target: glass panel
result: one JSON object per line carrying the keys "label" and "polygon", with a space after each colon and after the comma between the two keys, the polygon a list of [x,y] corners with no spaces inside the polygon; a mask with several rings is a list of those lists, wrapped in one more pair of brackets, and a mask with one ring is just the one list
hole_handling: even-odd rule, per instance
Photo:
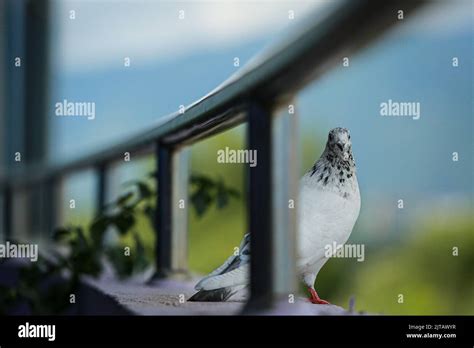
{"label": "glass panel", "polygon": [[[137,181],[143,182],[154,192],[156,192],[155,180],[150,176],[155,170],[155,160],[153,155],[140,156],[130,153],[125,153],[122,161],[115,163],[109,167],[107,172],[106,203],[112,203],[115,208],[117,200],[124,196],[128,193],[132,192],[136,195],[128,202],[130,203],[139,198],[138,194]],[[135,234],[139,239],[145,251],[145,257],[149,265],[154,265],[155,237],[151,219],[148,215],[144,213],[145,205],[142,200],[142,202],[134,214],[135,222],[134,226],[128,230],[125,236],[121,236],[116,229],[110,229],[106,235],[106,242],[109,246],[114,247],[120,246],[121,248],[130,247],[133,255],[137,249]],[[155,206],[155,199],[151,199],[154,208]]]}
{"label": "glass panel", "polygon": [[[207,274],[219,266],[234,252],[234,248],[238,247],[246,230],[245,172],[247,164],[239,163],[220,163],[218,157],[219,151],[246,149],[245,134],[245,126],[240,126],[191,146],[191,176],[197,178],[191,186],[190,201],[195,203],[189,208],[189,266],[191,271]],[[235,190],[240,197],[228,196],[228,204],[218,209],[217,192],[217,185],[220,181],[225,188]],[[211,180],[214,185],[199,192],[200,183],[203,179]],[[199,202],[205,202],[208,193],[211,197],[211,203],[207,205]]]}

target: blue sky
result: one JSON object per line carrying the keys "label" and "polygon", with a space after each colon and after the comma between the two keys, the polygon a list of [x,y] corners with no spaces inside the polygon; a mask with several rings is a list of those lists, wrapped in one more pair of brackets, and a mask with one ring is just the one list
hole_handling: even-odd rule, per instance
{"label": "blue sky", "polygon": [[[112,2],[103,0],[87,1],[53,1],[52,58],[51,105],[64,99],[71,101],[92,101],[96,103],[96,120],[88,122],[83,119],[59,118],[54,116],[54,109],[51,110],[51,129],[50,158],[54,161],[60,161],[85,154],[101,146],[120,139],[131,132],[147,128],[160,117],[176,111],[181,104],[186,105],[205,95],[238,70],[234,65],[234,58],[238,57],[242,66],[282,32],[294,25],[311,10],[322,5],[325,1],[281,1],[275,2],[253,1],[120,1]],[[125,69],[123,65],[124,57],[130,57],[132,65]],[[178,20],[180,10],[185,10],[185,20]],[[295,20],[289,20],[289,10],[295,13]],[[75,20],[70,20],[70,11],[74,11]]]}
{"label": "blue sky", "polygon": [[[472,60],[471,51],[473,32],[469,31],[443,37],[419,34],[401,33],[379,41],[372,47],[353,58],[349,68],[338,68],[306,89],[299,98],[299,110],[302,116],[303,129],[306,134],[315,131],[319,134],[318,125],[325,131],[336,126],[343,126],[350,129],[353,136],[354,150],[359,167],[360,179],[367,189],[402,192],[463,191],[473,185],[471,173],[473,164]],[[421,116],[419,120],[408,118],[389,118],[380,116],[380,103],[389,100],[421,103]],[[453,68],[451,62],[452,56],[457,56],[461,62],[459,67]],[[458,152],[460,161],[454,163],[451,156],[454,151]]]}

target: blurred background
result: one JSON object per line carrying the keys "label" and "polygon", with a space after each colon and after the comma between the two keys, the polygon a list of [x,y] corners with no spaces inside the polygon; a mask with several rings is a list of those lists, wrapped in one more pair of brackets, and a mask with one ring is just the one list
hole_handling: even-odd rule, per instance
{"label": "blurred background", "polygon": [[[362,201],[360,217],[348,243],[365,244],[365,262],[354,259],[332,259],[320,272],[315,285],[321,297],[345,307],[353,295],[357,310],[389,314],[474,314],[474,150],[473,99],[473,3],[469,0],[434,1],[403,20],[388,33],[349,58],[349,67],[343,67],[342,58],[319,79],[298,92],[295,99],[299,121],[300,171],[303,175],[321,155],[329,129],[340,126],[351,131]],[[301,24],[306,15],[325,5],[327,1],[87,1],[52,0],[51,7],[47,109],[45,162],[55,164],[85,156],[136,132],[153,126],[159,119],[202,97],[240,69],[257,54],[276,42],[282,34]],[[238,244],[246,230],[245,165],[216,163],[217,150],[227,147],[246,148],[245,124],[191,146],[191,172],[221,180],[243,194],[222,209],[212,207],[202,218],[189,209],[189,268],[194,273],[207,273],[222,263]],[[93,217],[96,179],[94,171],[81,171],[64,179],[61,190],[61,224],[88,224]],[[126,163],[117,163],[111,168],[106,200],[111,202],[122,194],[126,181],[146,177],[155,167],[152,157],[143,156]],[[96,119],[55,117],[54,104],[63,100],[96,102]],[[390,100],[421,103],[421,118],[380,117],[380,103]],[[148,257],[152,259],[154,239],[151,225],[144,219],[139,221],[137,231],[141,237]],[[120,243],[128,243],[117,234],[110,233],[109,240]],[[76,210],[67,209],[71,196],[78,202]],[[13,48],[2,57],[16,57]],[[398,303],[398,294],[404,294],[404,303]],[[400,198],[405,203],[402,210],[397,206]],[[453,151],[458,153],[459,161],[453,161]],[[453,255],[453,248],[459,248],[458,256]],[[9,162],[3,150],[3,163]],[[455,56],[460,64],[452,66]]]}

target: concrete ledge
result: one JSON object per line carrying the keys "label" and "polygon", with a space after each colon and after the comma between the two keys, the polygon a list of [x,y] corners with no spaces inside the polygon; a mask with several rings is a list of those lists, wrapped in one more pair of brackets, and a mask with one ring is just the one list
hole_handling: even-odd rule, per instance
{"label": "concrete ledge", "polygon": [[[255,311],[245,308],[246,303],[243,299],[226,302],[189,302],[185,301],[195,292],[194,285],[199,279],[188,278],[155,280],[151,285],[145,281],[147,277],[143,275],[125,280],[116,279],[109,270],[104,272],[101,277],[96,279],[88,277],[83,279],[76,295],[76,304],[71,305],[63,314],[68,315],[237,315],[241,314],[250,315],[352,315],[356,314],[335,305],[313,305],[305,298],[296,296],[294,304],[284,300],[277,302],[272,309],[261,311]],[[0,284],[11,287],[16,287],[19,280],[19,270],[28,264],[22,260],[8,260],[0,264]],[[9,314],[24,315],[33,314],[27,303],[19,303]],[[46,292],[51,280],[44,283]]]}
{"label": "concrete ledge", "polygon": [[[142,279],[133,279],[125,281],[120,281],[110,276],[104,276],[99,279],[89,279],[88,282],[106,294],[110,296],[120,304],[135,314],[140,315],[235,315],[242,314],[246,303],[242,301],[226,302],[188,302],[185,300],[195,293],[194,288],[195,281],[188,281],[168,279],[155,282],[151,285],[147,285]],[[277,302],[271,310],[244,313],[250,315],[352,315],[357,313],[352,313],[341,307],[334,305],[314,305],[305,298],[298,296],[293,304],[283,301]]]}

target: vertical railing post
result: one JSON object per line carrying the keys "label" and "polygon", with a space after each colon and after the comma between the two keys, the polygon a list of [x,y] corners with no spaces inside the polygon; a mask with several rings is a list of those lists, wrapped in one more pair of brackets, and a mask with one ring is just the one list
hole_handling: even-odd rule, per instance
{"label": "vertical railing post", "polygon": [[172,150],[158,143],[156,145],[156,163],[157,197],[155,219],[154,227],[155,231],[155,247],[156,269],[156,278],[166,278],[171,270],[171,249],[172,245],[171,238],[171,229],[172,219],[171,215],[172,207],[171,195],[172,187],[172,179],[171,166]]}
{"label": "vertical railing post", "polygon": [[289,116],[282,113],[274,113],[272,109],[255,102],[250,105],[248,112],[248,149],[257,151],[257,165],[249,170],[249,191],[248,200],[249,228],[251,235],[251,250],[250,299],[244,312],[250,313],[268,310],[278,310],[278,305],[282,300],[285,305],[291,303],[288,299],[291,294],[295,299],[296,283],[295,260],[296,238],[296,216],[295,209],[291,207],[290,200],[296,201],[296,174],[297,168],[295,160],[296,156],[295,122]]}
{"label": "vertical railing post", "polygon": [[25,216],[26,227],[24,233],[26,238],[32,238],[36,240],[41,239],[43,214],[42,213],[42,183],[31,183],[26,186],[26,208],[24,212]]}
{"label": "vertical railing post", "polygon": [[[293,304],[292,299],[296,299],[297,282],[296,267],[297,219],[299,176],[299,165],[297,128],[297,116],[294,112],[294,104],[291,104],[291,109],[287,104],[273,111],[272,118],[272,189],[273,197],[272,201],[273,219],[273,251],[275,255],[273,264],[274,284],[274,290],[278,296],[283,298],[286,303]],[[289,113],[290,108],[293,112]]]}
{"label": "vertical railing post", "polygon": [[188,204],[189,172],[189,148],[184,147],[175,148],[172,154],[172,205],[172,223],[171,227],[172,235],[172,253],[171,257],[172,265],[172,270],[175,275],[179,274],[183,275],[187,275],[188,269],[188,213],[190,208]]}
{"label": "vertical railing post", "polygon": [[181,273],[187,273],[187,212],[188,168],[188,150],[184,148],[180,149],[164,145],[158,142],[156,145],[157,168],[157,196],[155,220],[154,226],[156,235],[156,272],[151,281],[164,278]]}
{"label": "vertical railing post", "polygon": [[272,243],[272,213],[271,204],[272,200],[271,183],[272,176],[271,169],[271,116],[267,109],[257,103],[252,103],[248,111],[248,149],[257,151],[257,166],[249,168],[248,187],[248,208],[249,230],[251,234],[251,247],[250,298],[247,309],[252,310],[258,310],[270,307],[274,299],[273,287],[274,281],[273,267],[274,255],[271,249]]}
{"label": "vertical railing post", "polygon": [[106,179],[107,172],[106,166],[105,164],[101,164],[96,168],[97,176],[96,199],[96,203],[95,214],[96,216],[103,212],[106,202],[106,184],[107,186]]}
{"label": "vertical railing post", "polygon": [[43,230],[44,228],[45,237],[49,237],[53,235],[54,230],[57,226],[57,213],[58,215],[57,207],[57,194],[56,179],[53,177],[49,177],[45,182],[43,188],[43,208],[44,220]]}
{"label": "vertical railing post", "polygon": [[6,240],[10,239],[12,235],[12,212],[13,214],[12,207],[13,201],[12,196],[12,192],[11,188],[7,186],[3,192],[3,202],[2,209],[3,207],[2,217],[3,239]]}

